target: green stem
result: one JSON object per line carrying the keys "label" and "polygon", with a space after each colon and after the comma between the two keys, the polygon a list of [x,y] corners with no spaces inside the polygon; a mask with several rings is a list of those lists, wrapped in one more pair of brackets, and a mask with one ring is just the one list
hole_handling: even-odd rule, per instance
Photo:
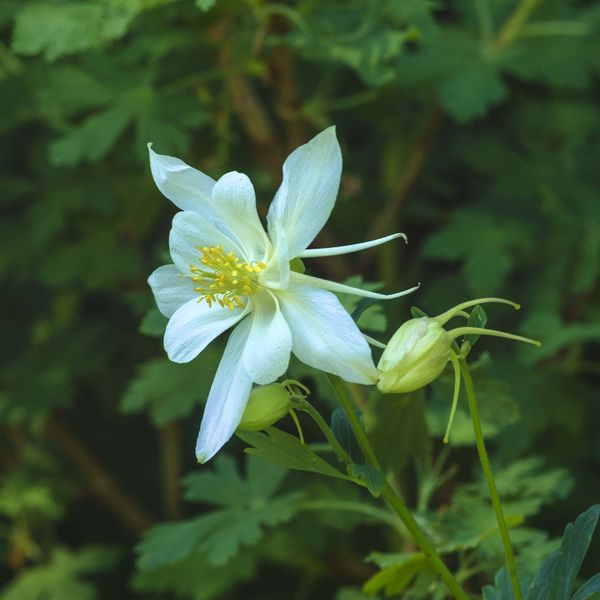
{"label": "green stem", "polygon": [[308,413],[317,425],[327,439],[337,457],[345,464],[351,464],[352,461],[350,457],[341,445],[321,415],[307,400],[298,401],[294,408]]}
{"label": "green stem", "polygon": [[510,44],[517,36],[529,17],[530,14],[536,7],[539,4],[540,0],[521,0],[518,6],[505,23],[498,35],[495,42],[496,48],[501,48]]}
{"label": "green stem", "polygon": [[475,437],[477,450],[495,514],[505,554],[508,569],[514,593],[515,600],[523,600],[513,551],[505,518],[488,457],[481,425],[472,377],[466,360],[461,360],[461,370],[467,395]]}
{"label": "green stem", "polygon": [[[459,600],[469,600],[469,597],[438,555],[433,546],[414,518],[404,502],[386,480],[382,490],[382,495],[394,511],[400,518],[406,528],[428,560],[432,568],[441,578],[454,597]],[[336,376],[329,375],[327,376],[335,391],[361,448],[371,466],[376,469],[381,470],[380,464],[353,407],[346,389],[341,379]]]}
{"label": "green stem", "polygon": [[359,502],[326,499],[328,500],[312,500],[303,502],[299,504],[300,510],[330,510],[351,512],[360,513],[377,519],[390,525],[400,532],[404,531],[401,527],[396,517],[387,511],[373,506],[363,504]]}

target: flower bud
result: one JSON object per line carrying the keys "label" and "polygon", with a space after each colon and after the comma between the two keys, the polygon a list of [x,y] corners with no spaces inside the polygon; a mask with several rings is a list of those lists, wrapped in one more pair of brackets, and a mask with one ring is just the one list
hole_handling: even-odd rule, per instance
{"label": "flower bud", "polygon": [[437,321],[426,317],[412,319],[404,323],[392,337],[382,355],[377,367],[379,378],[377,386],[382,393],[407,393],[421,388],[433,381],[441,374],[450,357],[452,339],[449,335]]}
{"label": "flower bud", "polygon": [[243,431],[260,431],[274,424],[288,413],[291,407],[291,399],[289,394],[285,387],[279,383],[274,383],[267,385],[254,387],[251,391],[247,405],[238,428]]}

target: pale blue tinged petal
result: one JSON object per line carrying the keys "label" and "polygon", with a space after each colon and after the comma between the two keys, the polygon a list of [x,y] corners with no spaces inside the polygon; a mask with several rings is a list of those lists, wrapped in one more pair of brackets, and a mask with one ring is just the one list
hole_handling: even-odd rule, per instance
{"label": "pale blue tinged petal", "polygon": [[346,254],[364,250],[374,247],[395,239],[402,237],[406,241],[407,239],[404,233],[396,233],[377,239],[366,242],[328,248],[320,248],[308,249],[300,254],[300,258],[310,258],[323,257]]}
{"label": "pale blue tinged petal", "polygon": [[243,362],[242,357],[249,333],[250,327],[250,319],[245,319],[235,328],[230,337],[213,382],[206,405],[196,445],[196,455],[199,462],[204,463],[214,456],[231,437],[239,424],[246,406],[252,385],[252,381],[246,372]]}
{"label": "pale blue tinged petal", "polygon": [[212,178],[198,170],[191,167],[177,158],[158,154],[152,150],[151,144],[148,144],[151,171],[155,182],[159,190],[181,210],[191,210],[199,213],[211,219],[214,215],[211,203],[212,190],[215,182]]}
{"label": "pale blue tinged petal", "polygon": [[231,172],[222,176],[216,183],[212,193],[213,204],[223,220],[234,233],[239,243],[243,248],[249,260],[263,260],[270,243],[258,216],[254,189],[250,180],[244,173]]}
{"label": "pale blue tinged petal", "polygon": [[419,288],[420,284],[403,291],[391,294],[383,294],[362,289],[303,274],[292,272],[291,277],[292,282],[299,284],[311,285],[323,289],[338,293],[343,293],[375,299],[388,300],[399,298],[415,291]]}
{"label": "pale blue tinged petal", "polygon": [[336,200],[342,169],[342,158],[334,127],[330,127],[290,154],[283,166],[283,181],[275,196],[268,213],[268,226],[271,237],[274,222],[281,224],[287,239],[290,258],[297,257],[305,250],[325,224],[330,215]]}
{"label": "pale blue tinged petal", "polygon": [[170,360],[177,363],[186,363],[192,360],[214,339],[223,332],[236,324],[248,312],[248,308],[236,308],[232,310],[214,304],[210,308],[205,301],[200,302],[194,299],[189,301],[177,310],[170,319],[167,325],[164,338],[164,346]]}
{"label": "pale blue tinged petal", "polygon": [[170,253],[173,261],[182,274],[191,276],[190,265],[198,266],[201,253],[199,247],[221,245],[225,253],[232,251],[239,258],[245,258],[243,251],[237,243],[220,231],[210,222],[191,210],[177,213],[173,219],[172,226],[169,237]]}
{"label": "pale blue tinged petal", "polygon": [[161,313],[167,317],[171,317],[175,312],[179,308],[188,301],[198,297],[197,293],[193,289],[193,284],[190,278],[182,276],[175,265],[166,265],[160,267],[153,272],[148,279],[148,283],[152,289],[157,305]]}
{"label": "pale blue tinged petal", "polygon": [[243,356],[245,368],[252,381],[261,385],[273,382],[287,370],[292,346],[292,335],[289,327],[281,311],[276,297],[270,292],[263,290],[253,297],[253,311],[248,319],[251,323],[251,328]]}
{"label": "pale blue tinged petal", "polygon": [[327,291],[307,286],[291,283],[288,291],[278,293],[282,312],[292,332],[293,343],[292,351],[301,361],[317,369],[335,374],[350,382],[365,384],[373,384],[377,379],[377,373],[367,342],[351,317],[344,309],[335,295]]}

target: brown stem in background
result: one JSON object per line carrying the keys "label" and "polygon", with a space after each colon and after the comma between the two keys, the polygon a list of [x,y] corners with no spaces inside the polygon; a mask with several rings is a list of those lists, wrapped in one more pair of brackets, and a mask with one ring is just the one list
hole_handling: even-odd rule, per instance
{"label": "brown stem in background", "polygon": [[[392,192],[388,201],[374,220],[366,239],[375,239],[391,232],[397,221],[402,206],[409,193],[412,189],[422,169],[434,138],[439,130],[444,118],[444,111],[436,105],[429,116],[425,129],[414,145],[404,169],[400,176],[396,185]],[[359,264],[363,269],[369,266],[376,253],[368,251],[362,254]]]}
{"label": "brown stem in background", "polygon": [[289,48],[283,45],[276,48],[270,57],[270,70],[276,93],[276,112],[279,117],[284,122],[286,134],[286,151],[290,152],[307,141],[309,134],[301,112],[302,101],[298,92],[294,57]]}
{"label": "brown stem in background", "polygon": [[235,34],[235,26],[229,17],[225,17],[211,32],[212,41],[218,49],[217,62],[224,75],[225,85],[232,108],[254,148],[256,158],[258,163],[274,175],[279,173],[281,152],[275,130],[268,113],[257,94],[251,81],[245,73],[241,72],[233,52],[233,47],[230,41]]}
{"label": "brown stem in background", "polygon": [[57,445],[66,457],[71,461],[84,477],[89,488],[127,529],[138,535],[151,526],[154,520],[136,501],[126,494],[114,480],[104,466],[72,431],[67,423],[61,418],[53,415],[47,422],[45,431],[51,441]]}
{"label": "brown stem in background", "polygon": [[182,506],[180,490],[181,464],[181,438],[178,424],[175,422],[170,422],[160,428],[159,433],[160,437],[162,489],[164,511],[167,518],[173,520],[181,518],[182,514]]}

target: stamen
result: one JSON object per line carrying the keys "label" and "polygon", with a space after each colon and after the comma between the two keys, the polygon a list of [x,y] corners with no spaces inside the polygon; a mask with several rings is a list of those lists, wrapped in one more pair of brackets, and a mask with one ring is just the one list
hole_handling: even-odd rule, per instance
{"label": "stamen", "polygon": [[259,287],[258,280],[258,274],[267,267],[263,261],[248,263],[241,260],[231,252],[225,253],[220,245],[212,247],[198,246],[200,254],[199,263],[207,269],[192,264],[189,268],[192,275],[191,279],[197,286],[193,288],[200,296],[198,302],[206,301],[210,309],[215,303],[224,308],[233,309],[246,307],[242,297],[254,295]]}

